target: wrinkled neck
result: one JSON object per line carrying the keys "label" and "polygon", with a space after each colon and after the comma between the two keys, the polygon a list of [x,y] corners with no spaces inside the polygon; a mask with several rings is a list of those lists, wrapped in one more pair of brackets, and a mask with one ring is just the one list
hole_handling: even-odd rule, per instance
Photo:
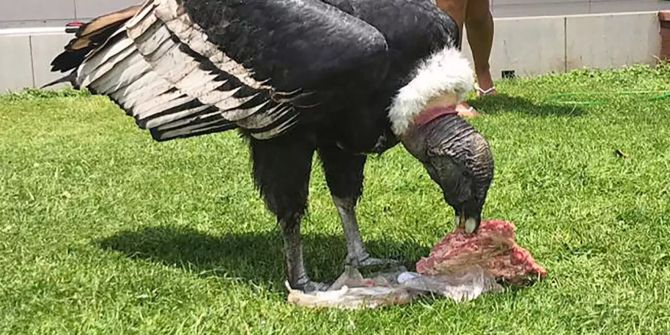
{"label": "wrinkled neck", "polygon": [[[451,147],[455,148],[459,146],[459,141],[464,141],[475,131],[468,123],[463,120],[455,113],[446,113],[434,118],[424,124],[414,124],[401,138],[402,143],[409,152],[418,159],[425,162],[432,153],[430,151],[440,150]],[[448,152],[447,155],[452,152]]]}
{"label": "wrinkled neck", "polygon": [[436,165],[438,160],[448,159],[461,169],[470,173],[478,186],[476,191],[479,198],[485,198],[488,188],[493,177],[493,157],[487,142],[471,125],[458,116],[459,115],[444,115],[422,126],[413,126],[401,139],[404,147],[416,158],[425,164]]}
{"label": "wrinkled neck", "polygon": [[454,105],[450,105],[448,106],[441,106],[430,108],[425,110],[414,119],[413,125],[416,127],[421,127],[426,125],[434,121],[443,116],[450,115],[457,115],[458,113]]}

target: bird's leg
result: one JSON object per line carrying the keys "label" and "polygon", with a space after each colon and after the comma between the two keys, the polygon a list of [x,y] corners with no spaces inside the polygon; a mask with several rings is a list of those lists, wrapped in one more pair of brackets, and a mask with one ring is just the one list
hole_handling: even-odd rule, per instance
{"label": "bird's leg", "polygon": [[307,273],[304,265],[302,244],[300,232],[300,215],[293,215],[287,218],[277,220],[282,231],[284,243],[284,253],[286,265],[287,276],[290,286],[295,289],[299,289],[308,292],[323,290],[327,289],[327,285],[311,281]]}
{"label": "bird's leg", "polygon": [[365,247],[361,237],[356,216],[355,209],[357,199],[352,197],[347,197],[341,198],[333,195],[334,204],[337,208],[341,221],[347,245],[347,254],[346,263],[356,267],[364,267],[385,265],[396,264],[397,262],[393,260],[380,259],[371,257]]}
{"label": "bird's leg", "polygon": [[327,183],[334,203],[337,208],[347,243],[347,264],[357,267],[362,267],[391,264],[395,264],[395,261],[372,258],[364,246],[359,229],[355,211],[356,204],[362,193],[364,167],[366,160],[366,156],[348,153],[335,146],[323,146],[318,149],[322,161]]}
{"label": "bird's leg", "polygon": [[309,188],[309,182],[314,146],[309,135],[297,132],[292,135],[269,141],[251,139],[254,180],[264,199],[266,205],[271,212],[275,214],[283,236],[284,255],[286,264],[286,275],[291,288],[308,292],[325,289],[326,285],[311,281],[307,274],[303,259],[303,252],[300,231],[302,217],[306,211]]}

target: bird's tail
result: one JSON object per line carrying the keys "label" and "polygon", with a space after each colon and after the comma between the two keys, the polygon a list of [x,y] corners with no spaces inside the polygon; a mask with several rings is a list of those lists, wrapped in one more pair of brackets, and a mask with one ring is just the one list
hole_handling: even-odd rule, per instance
{"label": "bird's tail", "polygon": [[[52,61],[51,66],[51,72],[59,71],[64,72],[75,69],[80,66],[89,55],[108,40],[112,35],[116,31],[127,21],[137,14],[142,6],[133,6],[122,10],[100,16],[86,23],[69,24],[67,28],[74,28],[75,37],[65,46],[65,50]],[[72,79],[72,73],[45,86],[50,86],[57,83],[69,81]]]}

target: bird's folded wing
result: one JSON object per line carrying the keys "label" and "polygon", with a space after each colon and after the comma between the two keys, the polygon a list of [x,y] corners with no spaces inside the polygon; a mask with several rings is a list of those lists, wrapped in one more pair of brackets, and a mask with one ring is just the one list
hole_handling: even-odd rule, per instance
{"label": "bird's folded wing", "polygon": [[63,72],[76,68],[86,57],[92,51],[104,44],[111,35],[138,12],[141,6],[133,6],[115,12],[109,13],[93,19],[89,22],[81,25],[76,33],[76,38],[72,39],[65,47],[66,52],[63,53],[53,61],[52,65],[54,65],[51,70]]}
{"label": "bird's folded wing", "polygon": [[258,139],[271,138],[286,131],[299,122],[306,106],[325,102],[321,93],[334,90],[330,79],[363,69],[387,50],[385,38],[370,25],[318,0],[254,0],[250,1],[228,0],[215,1],[201,0],[150,0],[143,5],[132,19],[110,36],[105,44],[92,51],[77,69],[76,84],[81,87],[87,87],[94,93],[107,95],[137,120],[138,126],[150,130],[155,140],[168,140],[181,137],[188,137],[240,127]]}

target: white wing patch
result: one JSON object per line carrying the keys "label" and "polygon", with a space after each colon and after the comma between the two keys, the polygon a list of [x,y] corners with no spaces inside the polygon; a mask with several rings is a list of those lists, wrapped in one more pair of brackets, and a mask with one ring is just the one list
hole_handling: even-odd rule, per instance
{"label": "white wing patch", "polygon": [[162,21],[182,42],[186,44],[197,53],[207,58],[221,70],[234,76],[246,86],[259,90],[272,89],[272,87],[266,85],[262,82],[256,81],[252,76],[253,72],[246,68],[229,57],[217,48],[217,46],[207,40],[207,35],[202,28],[195,24],[179,4],[174,0],[157,0],[153,3],[158,3],[154,12],[156,17]]}
{"label": "white wing patch", "polygon": [[95,93],[108,95],[133,117],[141,128],[150,130],[155,139],[162,140],[193,136],[236,128],[243,128],[257,139],[270,139],[283,133],[298,123],[299,113],[291,103],[291,99],[299,96],[299,92],[278,92],[264,80],[256,80],[253,72],[229,57],[214,44],[208,41],[206,33],[192,21],[183,8],[174,0],[150,0],[145,3],[139,13],[108,39],[107,43],[91,54],[77,70],[77,84],[81,87],[88,87]]}

